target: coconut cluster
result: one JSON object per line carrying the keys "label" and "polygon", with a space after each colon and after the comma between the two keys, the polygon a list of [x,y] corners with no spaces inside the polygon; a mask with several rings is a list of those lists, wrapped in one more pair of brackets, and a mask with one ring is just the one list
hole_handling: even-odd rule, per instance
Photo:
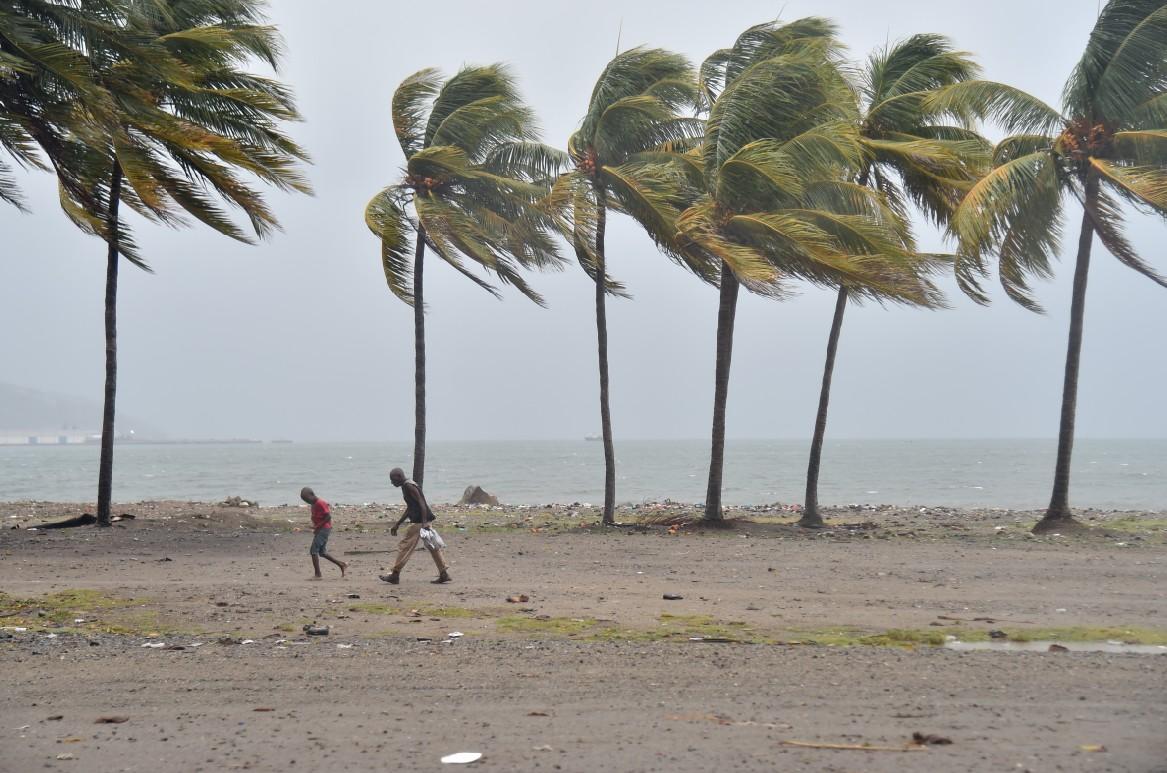
{"label": "coconut cluster", "polygon": [[1059,137],[1056,146],[1059,153],[1079,161],[1083,160],[1088,157],[1100,157],[1105,156],[1111,146],[1112,134],[1104,124],[1091,125],[1083,119],[1078,119],[1070,123]]}

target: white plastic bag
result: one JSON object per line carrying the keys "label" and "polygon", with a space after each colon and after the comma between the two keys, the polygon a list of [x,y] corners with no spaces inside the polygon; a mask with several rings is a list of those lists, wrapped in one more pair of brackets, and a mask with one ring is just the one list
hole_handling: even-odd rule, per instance
{"label": "white plastic bag", "polygon": [[424,526],[419,535],[422,542],[428,550],[434,550],[446,548],[445,542],[432,526]]}

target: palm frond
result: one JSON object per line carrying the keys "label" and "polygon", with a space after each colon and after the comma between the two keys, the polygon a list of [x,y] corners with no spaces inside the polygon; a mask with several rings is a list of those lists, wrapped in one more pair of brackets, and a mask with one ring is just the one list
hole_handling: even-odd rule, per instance
{"label": "palm frond", "polygon": [[409,235],[413,229],[405,212],[405,197],[407,192],[399,186],[391,186],[374,196],[367,204],[365,210],[365,222],[370,231],[380,240],[383,272],[390,291],[399,299],[410,305],[414,303],[412,284],[413,265],[411,252],[414,246]]}

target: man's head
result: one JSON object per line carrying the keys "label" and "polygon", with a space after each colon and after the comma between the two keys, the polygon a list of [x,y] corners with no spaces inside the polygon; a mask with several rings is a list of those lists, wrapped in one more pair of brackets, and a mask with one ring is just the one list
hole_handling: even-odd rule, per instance
{"label": "man's head", "polygon": [[303,487],[300,493],[300,496],[303,501],[309,504],[313,504],[317,501],[317,497],[311,487]]}
{"label": "man's head", "polygon": [[406,478],[404,471],[400,468],[394,468],[390,471],[389,475],[391,482],[395,487],[400,487],[405,482]]}

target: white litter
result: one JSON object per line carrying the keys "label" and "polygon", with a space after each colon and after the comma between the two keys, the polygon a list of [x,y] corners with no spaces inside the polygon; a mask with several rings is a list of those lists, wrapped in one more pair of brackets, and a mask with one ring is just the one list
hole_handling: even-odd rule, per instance
{"label": "white litter", "polygon": [[353,644],[347,644],[339,643],[335,646],[339,649],[349,649],[353,648]]}
{"label": "white litter", "polygon": [[462,637],[465,635],[461,632],[455,631],[448,634],[448,638],[454,639]]}
{"label": "white litter", "polygon": [[141,645],[142,648],[148,648],[161,649],[167,645],[163,642],[149,642]]}
{"label": "white litter", "polygon": [[247,639],[243,639],[240,643],[244,645],[248,644],[255,643],[255,640]]}
{"label": "white litter", "polygon": [[482,758],[483,754],[476,752],[461,752],[443,756],[440,761],[444,764],[465,764],[474,762]]}

